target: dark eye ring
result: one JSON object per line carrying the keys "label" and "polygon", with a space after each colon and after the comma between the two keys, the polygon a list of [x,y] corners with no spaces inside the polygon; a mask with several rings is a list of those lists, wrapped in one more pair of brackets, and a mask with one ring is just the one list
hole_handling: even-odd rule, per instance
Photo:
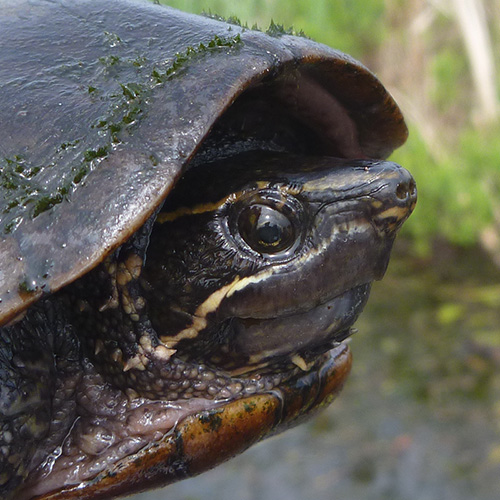
{"label": "dark eye ring", "polygon": [[297,239],[298,233],[298,229],[293,221],[282,211],[268,205],[260,203],[254,203],[244,208],[239,214],[237,222],[238,230],[244,241],[254,250],[262,254],[269,254],[274,255],[288,250],[293,247]]}

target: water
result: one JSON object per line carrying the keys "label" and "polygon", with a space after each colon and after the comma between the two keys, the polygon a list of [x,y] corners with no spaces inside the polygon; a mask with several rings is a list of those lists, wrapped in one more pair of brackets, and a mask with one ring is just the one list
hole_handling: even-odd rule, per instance
{"label": "water", "polygon": [[497,500],[500,487],[500,274],[479,251],[461,251],[438,248],[434,262],[416,261],[400,255],[394,258],[384,282],[375,284],[369,304],[358,324],[359,331],[350,342],[354,357],[353,371],[341,396],[330,408],[308,423],[262,443],[215,470],[157,491],[135,496],[132,500],[305,500],[448,500]]}

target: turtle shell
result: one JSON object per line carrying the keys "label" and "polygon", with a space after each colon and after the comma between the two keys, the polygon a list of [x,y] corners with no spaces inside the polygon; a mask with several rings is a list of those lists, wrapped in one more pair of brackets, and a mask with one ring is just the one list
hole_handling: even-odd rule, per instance
{"label": "turtle shell", "polygon": [[397,105],[371,72],[351,57],[305,38],[286,35],[274,36],[148,3],[123,0],[107,3],[95,1],[2,0],[0,56],[0,124],[0,197],[2,204],[0,223],[0,325],[12,319],[36,300],[57,290],[89,271],[137,230],[161,203],[219,118],[248,92],[261,86],[262,98],[293,109],[294,114],[318,135],[337,156],[384,158],[406,140],[407,130]]}
{"label": "turtle shell", "polygon": [[[139,229],[163,202],[192,159],[214,133],[227,130],[235,114],[272,134],[289,115],[313,136],[320,153],[346,158],[385,158],[406,140],[407,130],[399,108],[375,76],[361,64],[345,54],[305,38],[279,33],[270,34],[144,2],[121,0],[106,3],[98,0],[0,0],[0,125],[0,200],[0,326],[17,320],[30,305],[88,273]],[[198,473],[234,455],[265,436],[282,430],[334,399],[349,371],[351,360],[348,348],[341,344],[326,363],[318,379],[309,374],[281,388],[284,400],[270,393],[228,403],[210,412],[190,416],[176,427],[175,432],[86,483],[45,494],[39,498],[107,498]]]}

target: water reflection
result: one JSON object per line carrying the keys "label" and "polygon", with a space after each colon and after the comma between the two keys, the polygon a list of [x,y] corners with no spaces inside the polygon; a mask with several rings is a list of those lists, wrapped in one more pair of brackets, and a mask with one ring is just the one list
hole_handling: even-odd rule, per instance
{"label": "water reflection", "polygon": [[311,422],[261,444],[231,462],[202,476],[173,485],[164,490],[136,496],[133,500],[202,500],[281,500],[327,499],[362,500],[471,500],[497,500],[500,483],[500,272],[488,264],[488,260],[477,251],[459,251],[440,248],[434,262],[418,262],[400,255],[393,259],[384,282],[375,284],[369,306],[358,323],[359,333],[351,340],[354,359],[353,371],[341,397],[327,410]]}

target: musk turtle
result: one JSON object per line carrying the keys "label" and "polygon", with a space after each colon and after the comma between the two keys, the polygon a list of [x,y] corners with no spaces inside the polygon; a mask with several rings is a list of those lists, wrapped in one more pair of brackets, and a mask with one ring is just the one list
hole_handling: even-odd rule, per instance
{"label": "musk turtle", "polygon": [[345,340],[368,297],[371,282],[384,274],[395,234],[416,204],[416,187],[408,171],[384,159],[406,139],[407,130],[397,105],[372,73],[351,57],[309,40],[276,30],[266,33],[148,3],[125,0],[0,0],[0,184],[2,205],[0,227],[0,493],[3,498],[107,498],[163,484],[201,472],[229,458],[264,437],[294,425],[335,398],[349,372],[351,360]]}

